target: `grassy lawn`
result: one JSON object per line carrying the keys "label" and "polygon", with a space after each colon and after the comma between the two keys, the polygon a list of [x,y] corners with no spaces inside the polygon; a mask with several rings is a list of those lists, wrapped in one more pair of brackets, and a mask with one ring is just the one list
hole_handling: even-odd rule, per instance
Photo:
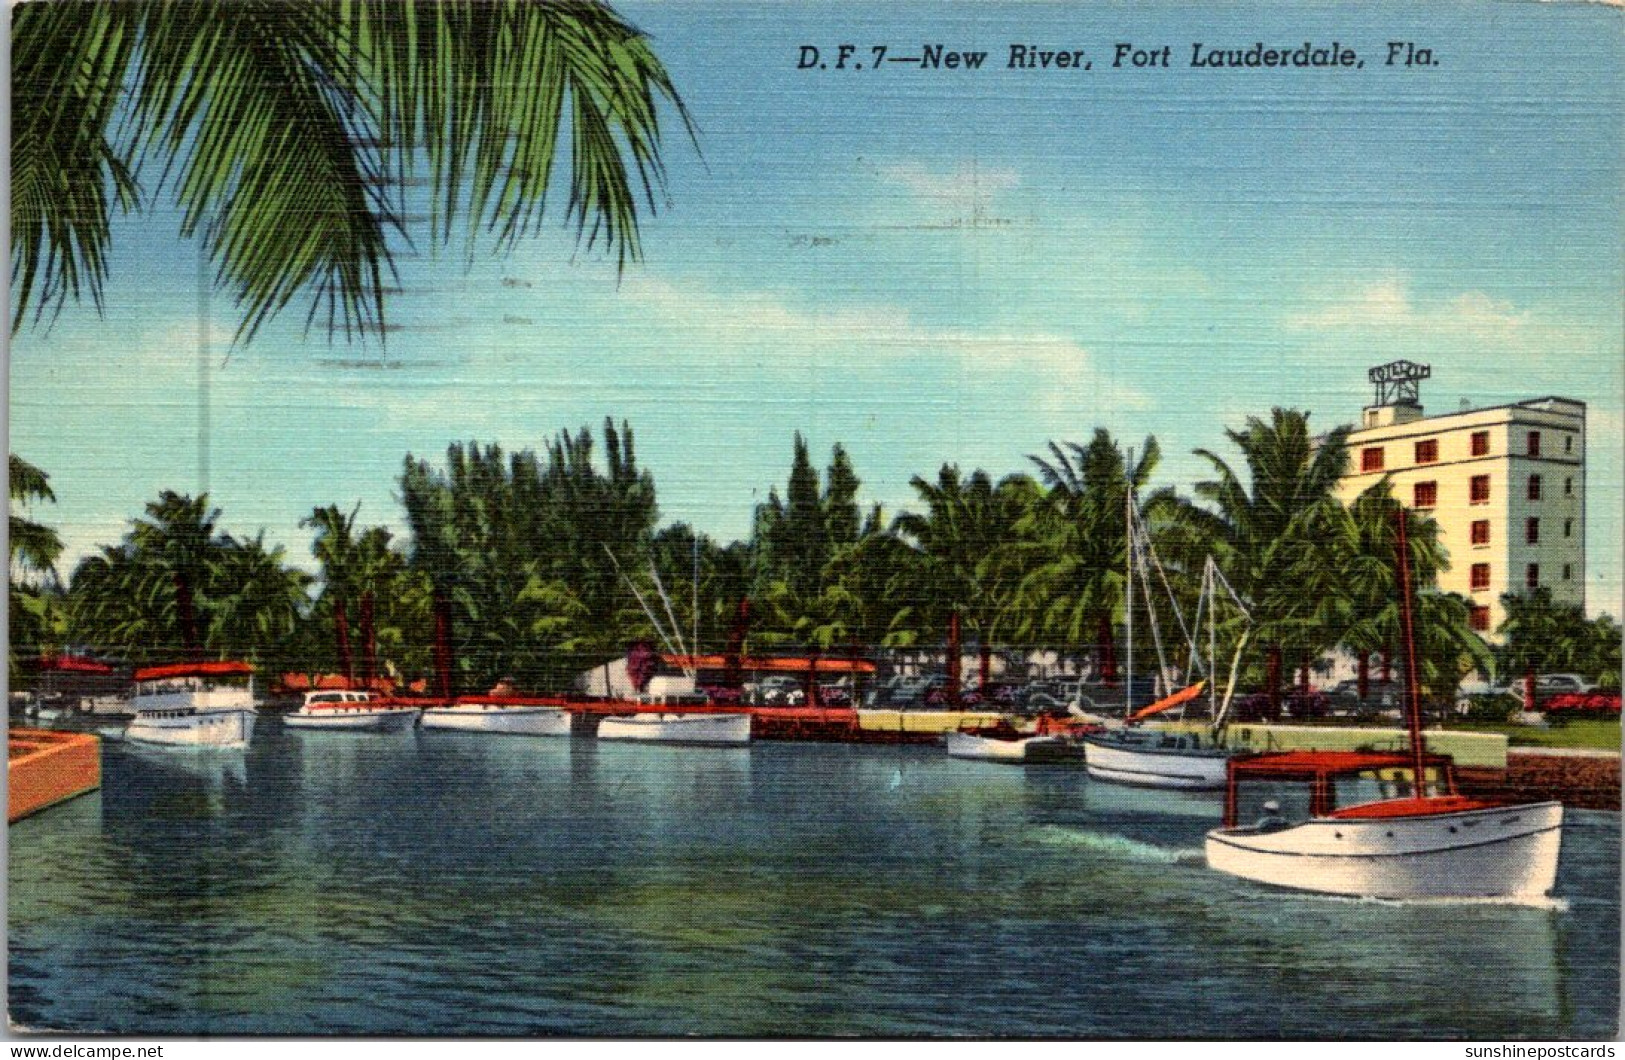
{"label": "grassy lawn", "polygon": [[1619,751],[1621,747],[1621,725],[1619,719],[1577,719],[1543,728],[1532,726],[1485,722],[1453,722],[1448,726],[1451,730],[1501,733],[1509,737],[1509,745],[1563,748],[1577,748]]}

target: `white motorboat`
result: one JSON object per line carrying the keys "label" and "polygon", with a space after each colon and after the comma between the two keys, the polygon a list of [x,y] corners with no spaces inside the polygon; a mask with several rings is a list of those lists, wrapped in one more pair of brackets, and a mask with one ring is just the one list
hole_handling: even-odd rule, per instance
{"label": "white motorboat", "polygon": [[1192,790],[1220,790],[1226,786],[1226,767],[1234,752],[1210,743],[1204,745],[1200,733],[1167,731],[1139,728],[1126,728],[1083,736],[1087,773],[1093,779],[1146,787]]}
{"label": "white motorboat", "polygon": [[395,732],[409,730],[417,724],[421,711],[418,707],[396,701],[379,698],[370,692],[330,690],[306,692],[301,709],[284,717],[284,725],[290,728],[371,732]]}
{"label": "white motorboat", "polygon": [[473,732],[536,736],[570,736],[572,715],[556,703],[512,697],[463,697],[451,703],[423,708],[421,724],[423,728]]}
{"label": "white motorboat", "polygon": [[649,711],[626,715],[613,715],[602,718],[597,733],[598,739],[685,744],[732,746],[749,744],[751,734],[751,716],[743,712],[661,712]]}
{"label": "white motorboat", "polygon": [[[1363,802],[1338,809],[1332,806],[1337,778],[1414,769],[1410,755],[1353,752],[1287,752],[1238,760],[1231,769],[1235,782],[1228,801],[1225,827],[1211,831],[1205,841],[1209,867],[1264,884],[1319,893],[1392,899],[1496,897],[1533,898],[1547,894],[1556,882],[1563,814],[1561,802],[1509,805],[1446,794]],[[1270,813],[1254,825],[1240,825],[1237,820],[1237,790],[1247,781],[1296,781],[1311,785],[1311,817],[1291,825]],[[1453,788],[1448,758],[1429,754],[1426,766]]]}
{"label": "white motorboat", "polygon": [[951,731],[945,734],[947,753],[952,758],[1020,764],[1039,762],[1055,762],[1077,757],[1076,746],[1068,737],[1056,734],[987,733],[960,731]]}
{"label": "white motorboat", "polygon": [[252,685],[253,666],[239,661],[217,661],[163,665],[137,670],[134,675],[135,690],[130,702],[135,714],[124,731],[125,739],[141,743],[193,747],[245,747],[251,741],[256,717]]}
{"label": "white motorboat", "polygon": [[[1406,651],[1406,712],[1411,745],[1409,753],[1331,752],[1299,751],[1237,758],[1230,764],[1224,825],[1206,835],[1206,855],[1211,868],[1266,884],[1321,893],[1391,899],[1432,898],[1492,898],[1524,900],[1546,896],[1556,884],[1564,813],[1560,802],[1504,803],[1467,798],[1457,793],[1451,759],[1426,751],[1422,729],[1405,510],[1396,508],[1401,627]],[[1277,805],[1265,803],[1266,816],[1248,827],[1238,822],[1242,786],[1249,781],[1306,783],[1309,788],[1308,820],[1291,824],[1279,816]],[[1410,795],[1336,807],[1337,779],[1372,774],[1386,778],[1400,771],[1409,772]]]}

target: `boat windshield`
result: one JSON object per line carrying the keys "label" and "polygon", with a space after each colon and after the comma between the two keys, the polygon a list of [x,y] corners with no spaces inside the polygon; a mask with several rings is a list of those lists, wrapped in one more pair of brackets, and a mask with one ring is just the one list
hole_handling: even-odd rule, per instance
{"label": "boat windshield", "polygon": [[[1224,827],[1248,826],[1261,816],[1265,802],[1278,802],[1282,813],[1299,820],[1330,815],[1340,806],[1415,795],[1411,757],[1400,753],[1298,751],[1258,755],[1232,760],[1229,770]],[[1429,793],[1455,794],[1455,783],[1450,757],[1432,754],[1427,755],[1425,785]]]}

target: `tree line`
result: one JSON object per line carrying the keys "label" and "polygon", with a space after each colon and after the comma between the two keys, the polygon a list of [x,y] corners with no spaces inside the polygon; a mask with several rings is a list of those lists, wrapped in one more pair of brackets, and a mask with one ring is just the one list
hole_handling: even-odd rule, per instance
{"label": "tree line", "polygon": [[[1399,643],[1396,504],[1386,479],[1344,505],[1334,491],[1348,464],[1345,427],[1315,438],[1305,412],[1278,409],[1226,434],[1233,453],[1197,450],[1211,472],[1187,495],[1155,480],[1162,449],[1152,436],[1131,451],[1105,430],[1027,457],[1030,470],[999,477],[949,464],[911,481],[917,504],[897,514],[858,503],[861,481],[845,448],[835,444],[822,474],[797,433],[785,486],[757,507],[748,540],[722,542],[681,521],[661,526],[653,475],[638,466],[632,426],[605,421],[600,441],[584,428],[512,454],[493,444],[452,443],[441,462],[407,454],[397,481],[408,533],[359,524],[359,509],[330,504],[306,514],[317,575],[300,570],[279,546],[227,532],[207,497],[163,492],[116,542],[79,561],[65,585],[55,574],[62,542],[33,516],[53,499],[45,473],[12,456],[11,582],[12,662],[70,647],[142,663],[181,658],[242,657],[274,673],[342,673],[359,682],[424,680],[441,694],[485,690],[503,678],[530,690],[557,690],[641,640],[672,650],[791,652],[873,657],[898,651],[941,655],[954,630],[979,658],[975,683],[988,685],[995,655],[1042,646],[1079,659],[1110,683],[1129,661],[1122,635],[1132,606],[1137,629],[1147,629],[1146,600],[1125,601],[1129,548],[1126,513],[1131,489],[1166,581],[1158,589],[1194,615],[1204,566],[1211,556],[1250,614],[1227,614],[1214,633],[1225,659],[1246,635],[1241,685],[1265,692],[1273,710],[1330,650],[1343,649],[1357,658],[1361,684],[1394,666]],[[1516,675],[1560,668],[1618,682],[1619,626],[1552,603],[1549,595],[1509,597],[1503,645],[1494,653],[1468,625],[1468,601],[1436,590],[1436,575],[1449,564],[1431,516],[1407,512],[1410,560],[1418,588],[1418,665],[1427,694],[1447,698],[1473,669]],[[1133,646],[1137,674],[1151,671],[1155,651],[1142,634]]]}

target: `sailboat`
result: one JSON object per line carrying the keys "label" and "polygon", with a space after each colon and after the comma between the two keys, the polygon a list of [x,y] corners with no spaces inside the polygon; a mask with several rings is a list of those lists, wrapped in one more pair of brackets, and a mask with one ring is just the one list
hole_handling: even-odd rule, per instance
{"label": "sailboat", "polygon": [[[1532,899],[1547,895],[1555,884],[1561,844],[1563,815],[1561,802],[1508,803],[1468,798],[1457,793],[1451,759],[1425,751],[1416,657],[1405,509],[1397,510],[1402,632],[1406,650],[1406,713],[1411,745],[1409,753],[1297,752],[1257,755],[1230,763],[1224,825],[1208,833],[1205,846],[1209,867],[1232,875],[1285,888],[1339,895],[1391,899],[1432,898]],[[1257,781],[1306,783],[1309,787],[1309,820],[1291,825],[1272,812],[1251,826],[1238,823],[1241,785]],[[1335,807],[1338,779],[1409,772],[1410,795]]]}
{"label": "sailboat", "polygon": [[[736,746],[750,744],[753,719],[748,711],[719,709],[707,697],[693,692],[698,673],[692,662],[699,654],[688,650],[656,566],[651,561],[649,571],[670,625],[670,634],[606,545],[605,551],[643,610],[652,627],[674,657],[685,659],[686,692],[665,691],[637,696],[630,703],[631,713],[605,716],[598,724],[596,735],[600,740],[711,746]],[[698,643],[698,544],[696,540],[694,586],[695,599],[693,635],[696,648]]]}
{"label": "sailboat", "polygon": [[[1165,690],[1174,683],[1165,658],[1160,629],[1153,604],[1151,571],[1155,568],[1166,590],[1168,586],[1139,513],[1132,484],[1126,499],[1128,561],[1125,600],[1127,660],[1124,725],[1084,736],[1086,770],[1092,779],[1146,787],[1191,790],[1222,790],[1226,785],[1227,765],[1237,752],[1224,746],[1220,735],[1233,695],[1238,667],[1247,636],[1245,631],[1236,649],[1222,706],[1217,702],[1216,616],[1221,586],[1244,617],[1247,612],[1211,558],[1206,561],[1196,623],[1198,631],[1204,607],[1209,621],[1208,678],[1169,694],[1136,712],[1133,701],[1133,616],[1136,579],[1142,589]],[[1137,727],[1146,719],[1185,705],[1199,698],[1205,686],[1209,691],[1213,723],[1208,733],[1164,731]],[[1174,613],[1191,646],[1191,670],[1200,665],[1195,641],[1175,606]]]}

